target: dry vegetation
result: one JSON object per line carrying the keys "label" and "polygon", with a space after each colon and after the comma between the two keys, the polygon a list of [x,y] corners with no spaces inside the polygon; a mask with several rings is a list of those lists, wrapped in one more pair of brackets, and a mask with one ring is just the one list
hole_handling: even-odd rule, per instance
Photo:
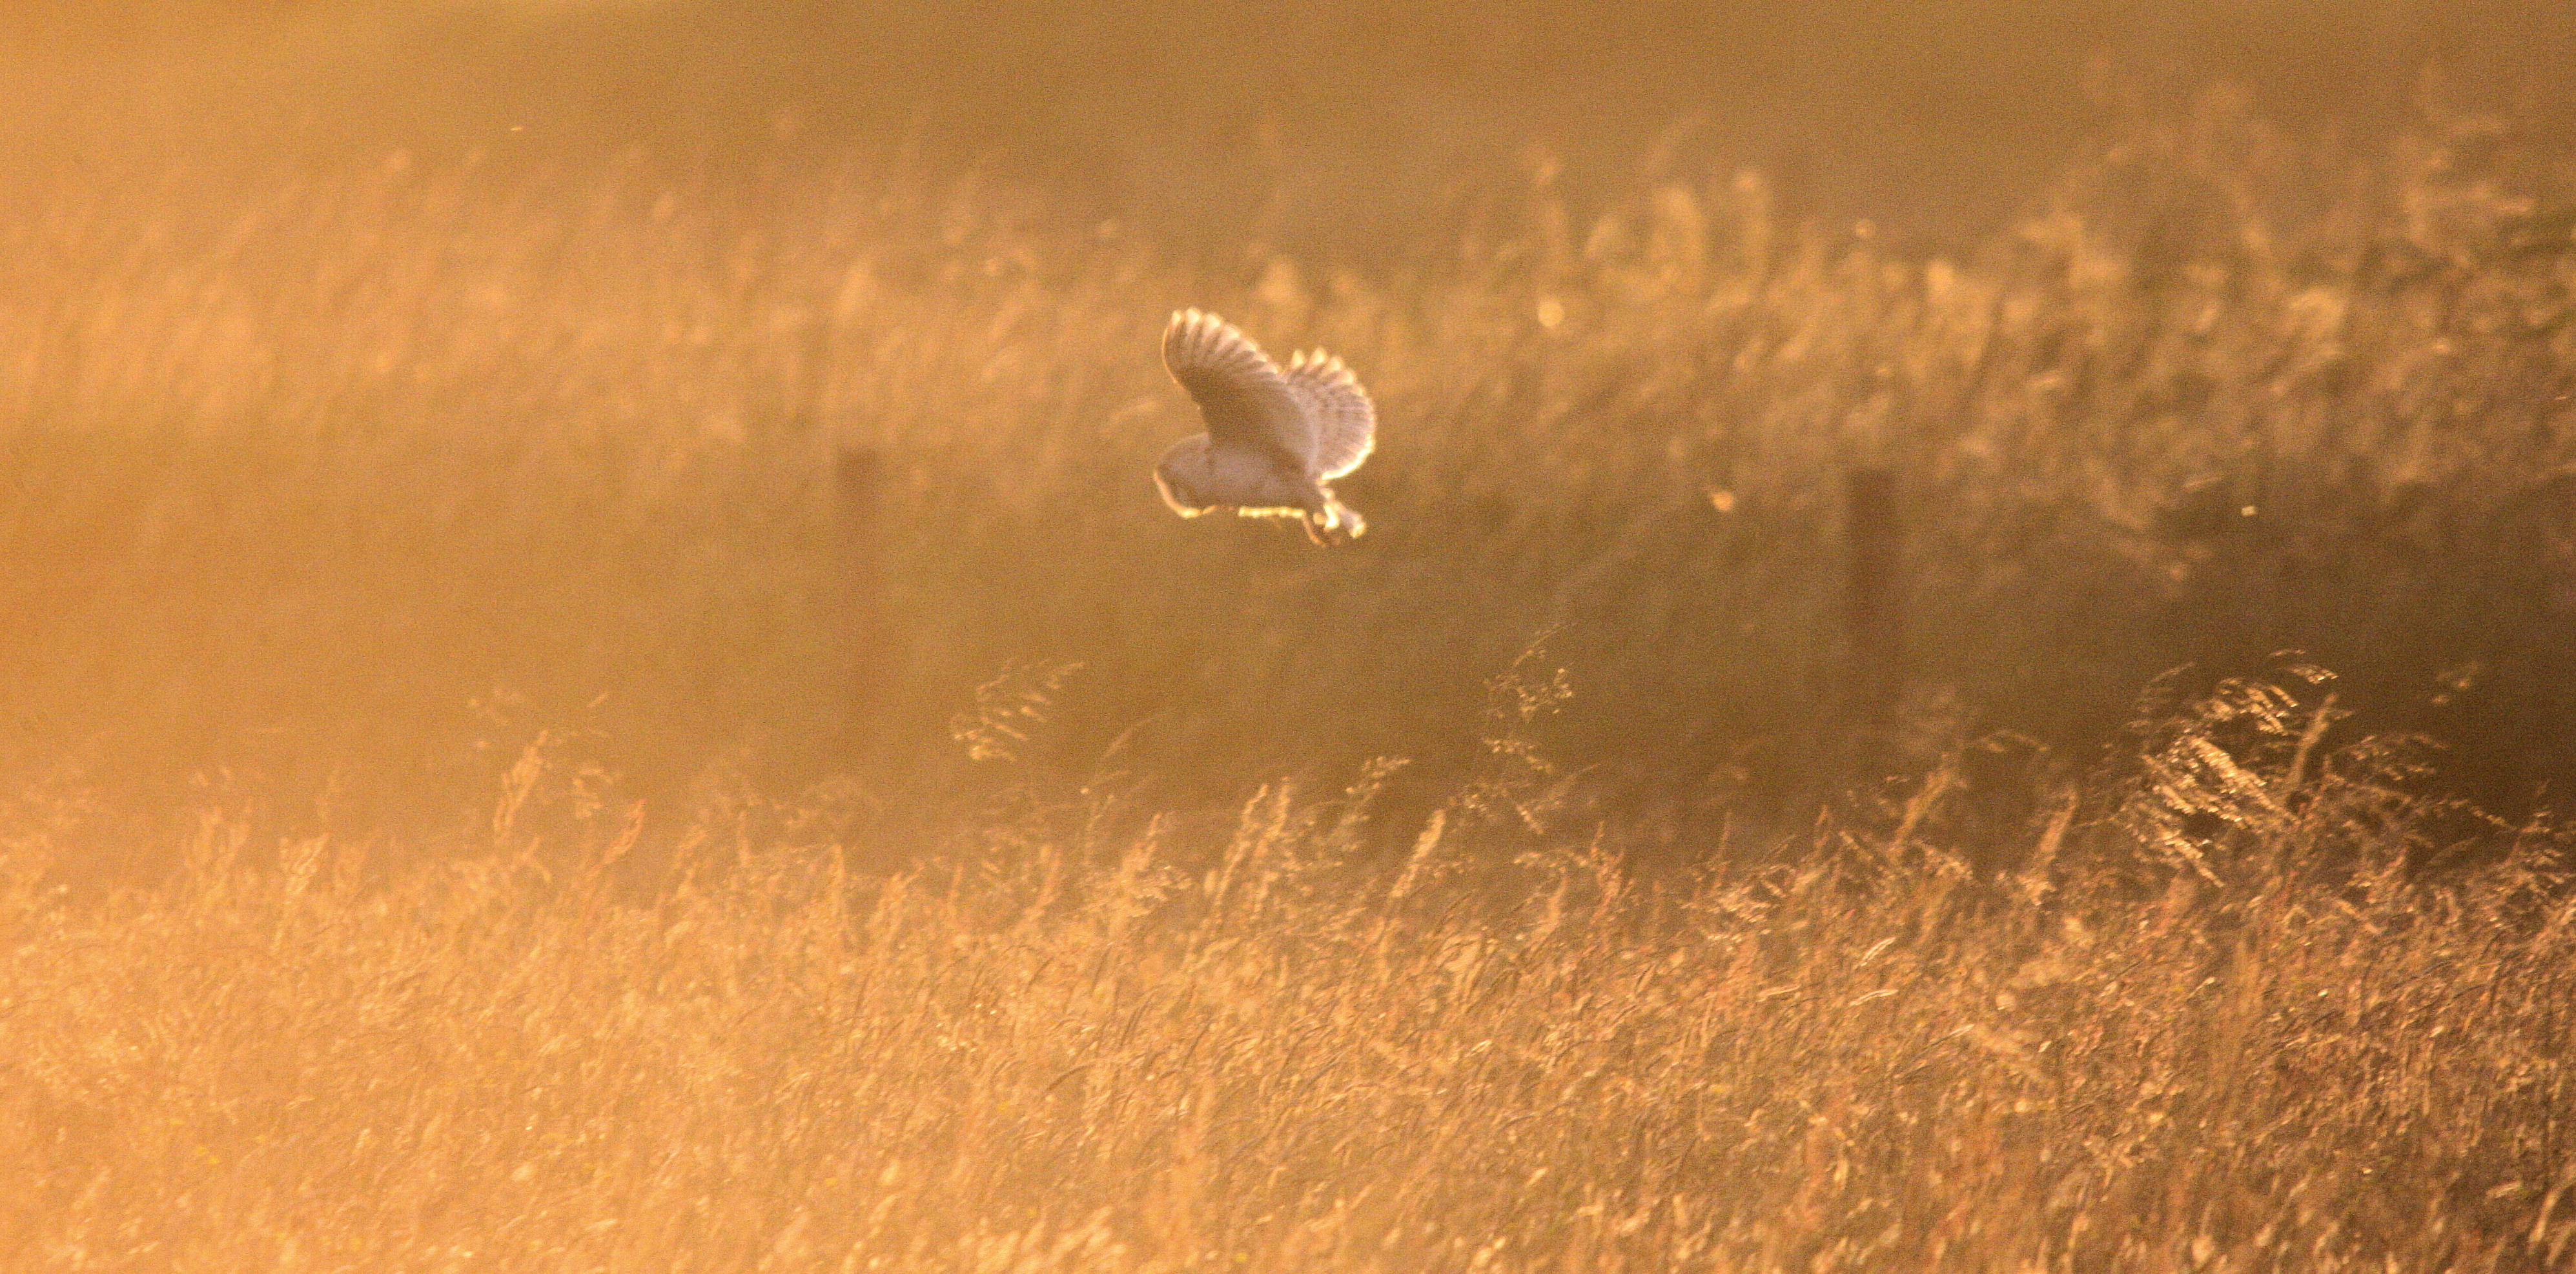
{"label": "dry vegetation", "polygon": [[2326,704],[2239,683],[2150,730],[2140,749],[1978,865],[1950,852],[1945,773],[1875,824],[1839,824],[1678,877],[1631,872],[1617,842],[1529,831],[1530,776],[1499,773],[1441,811],[1400,863],[1364,852],[1369,791],[1322,803],[1268,789],[1231,826],[1136,822],[1109,796],[996,824],[927,869],[867,874],[781,809],[704,808],[666,863],[636,871],[639,824],[526,757],[476,843],[432,864],[321,836],[267,848],[257,829],[213,817],[172,851],[187,865],[166,887],[73,906],[21,875],[1,901],[0,1259],[14,1269],[2535,1270],[2564,1268],[2576,1238],[2576,1146],[2569,1139],[2576,930],[2564,832],[2495,824],[2392,788],[2404,765],[2383,746],[2325,744]]}
{"label": "dry vegetation", "polygon": [[[486,784],[470,704],[517,696],[521,725],[601,730],[621,771],[668,783],[731,745],[794,782],[863,762],[914,770],[976,687],[1009,667],[1068,668],[1057,727],[1026,759],[1078,776],[1107,761],[1229,800],[1254,776],[1400,754],[1437,776],[1473,753],[1482,682],[1543,630],[1582,692],[1555,740],[1573,762],[1646,770],[1720,803],[1742,790],[1827,791],[1842,681],[1840,495],[1850,465],[1891,468],[1903,509],[1911,682],[1934,737],[2006,728],[2079,749],[2108,736],[2144,682],[2184,662],[2233,673],[2295,648],[2338,670],[2373,724],[2427,730],[2462,750],[2454,774],[2509,805],[2576,771],[2565,667],[2576,666],[2574,189],[2563,159],[2478,118],[2399,138],[2352,165],[2309,160],[2223,101],[2110,149],[2011,233],[1960,259],[1913,260],[1852,227],[1783,220],[1759,172],[1664,173],[1634,189],[1567,189],[1539,158],[1525,180],[1467,198],[1402,267],[1368,272],[1270,253],[1187,266],[1115,222],[1070,221],[1004,185],[787,149],[754,171],[704,171],[640,154],[571,169],[395,154],[358,169],[206,178],[154,167],[29,193],[0,233],[0,414],[6,424],[10,746],[22,764],[268,782],[293,801],[337,771],[345,795],[430,792],[444,809]],[[1227,312],[1276,345],[1328,344],[1364,370],[1389,421],[1384,450],[1349,486],[1379,531],[1349,554],[1314,555],[1262,526],[1173,527],[1138,483],[1153,454],[1190,421],[1150,354],[1164,313],[1185,300]],[[837,453],[871,456],[873,482],[835,483]]]}
{"label": "dry vegetation", "polygon": [[[2439,112],[2389,137],[2295,145],[2224,92],[2105,140],[2003,233],[1940,255],[1810,209],[1763,167],[1705,164],[1678,128],[1615,179],[1551,150],[1416,179],[1397,240],[1324,253],[1289,187],[1217,248],[919,147],[841,149],[785,116],[739,147],[411,146],[291,162],[132,146],[0,165],[0,1136],[0,1266],[16,1269],[2566,1269],[2576,1258],[2576,904],[2563,802],[2576,748],[2576,160],[2511,119]],[[1329,555],[1272,525],[1170,520],[1143,474],[1190,416],[1152,358],[1167,311],[1217,309],[1279,349],[1324,344],[1362,370],[1387,421],[1383,450],[1344,490],[1374,531]],[[1905,696],[1892,712],[1859,689],[1844,590],[1847,475],[1894,475]]]}

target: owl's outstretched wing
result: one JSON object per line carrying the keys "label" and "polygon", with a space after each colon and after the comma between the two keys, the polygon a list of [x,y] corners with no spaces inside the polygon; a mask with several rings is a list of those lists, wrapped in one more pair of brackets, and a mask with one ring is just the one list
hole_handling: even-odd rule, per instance
{"label": "owl's outstretched wing", "polygon": [[1162,349],[1165,366],[1198,405],[1210,437],[1216,443],[1252,447],[1278,455],[1302,471],[1311,470],[1317,441],[1314,419],[1278,368],[1249,338],[1217,316],[1193,308],[1175,312],[1164,334]]}
{"label": "owl's outstretched wing", "polygon": [[1357,469],[1373,450],[1376,425],[1373,404],[1355,376],[1339,358],[1318,350],[1294,355],[1284,376],[1288,386],[1313,424],[1316,438],[1312,470],[1320,480],[1338,479]]}

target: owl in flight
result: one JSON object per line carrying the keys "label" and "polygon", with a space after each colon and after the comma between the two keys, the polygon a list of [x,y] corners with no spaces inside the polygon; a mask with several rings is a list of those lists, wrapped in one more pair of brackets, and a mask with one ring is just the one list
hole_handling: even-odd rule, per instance
{"label": "owl in flight", "polygon": [[1374,448],[1375,417],[1372,403],[1347,365],[1320,350],[1295,354],[1284,371],[1236,328],[1214,315],[1190,308],[1175,314],[1163,334],[1162,353],[1166,368],[1197,404],[1207,431],[1176,442],[1158,462],[1155,478],[1165,503],[1186,518],[1229,507],[1242,516],[1298,518],[1316,544],[1336,544],[1363,534],[1365,520],[1338,500],[1328,484],[1356,470]]}

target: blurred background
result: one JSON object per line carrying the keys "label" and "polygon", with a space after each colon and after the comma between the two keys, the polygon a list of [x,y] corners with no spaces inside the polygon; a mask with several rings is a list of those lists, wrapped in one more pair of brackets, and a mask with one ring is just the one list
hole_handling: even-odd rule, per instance
{"label": "blurred background", "polygon": [[[666,0],[35,0],[0,35],[0,774],[30,807],[171,811],[211,801],[316,807],[318,819],[435,819],[541,739],[620,791],[837,790],[866,818],[898,793],[1123,777],[1175,802],[1223,802],[1278,774],[1344,781],[1372,757],[1405,758],[1425,788],[1517,756],[1644,818],[1771,810],[1961,753],[2034,774],[2105,746],[2160,684],[2322,664],[2367,723],[2443,739],[2447,781],[2509,806],[2576,779],[2576,413],[2571,413],[2576,8],[2536,3],[1887,3],[958,6]],[[1162,445],[1197,426],[1153,354],[1165,314],[1190,303],[1224,312],[1277,352],[1317,342],[1348,356],[1378,395],[1385,447],[1345,491],[1376,531],[1348,554],[1318,554],[1278,525],[1169,519],[1143,475]]]}
{"label": "blurred background", "polygon": [[1277,3],[1003,8],[772,0],[33,0],[1,38],[23,64],[9,125],[21,147],[73,160],[107,146],[185,147],[202,164],[241,151],[265,163],[343,161],[396,146],[566,160],[635,145],[717,166],[863,146],[916,145],[950,163],[980,163],[1203,247],[1238,248],[1256,231],[1300,249],[1379,255],[1416,246],[1404,235],[1484,176],[1543,150],[1575,181],[1617,180],[1644,164],[1742,162],[1764,167],[1791,213],[1870,218],[1911,242],[1955,248],[2001,226],[2112,120],[2170,108],[2221,82],[2244,90],[2258,115],[2311,141],[2364,143],[2426,106],[2508,111],[2530,128],[2565,135],[2576,22],[2561,6],[2500,0],[2443,5],[2396,0],[2234,4],[2011,0],[1931,5],[1874,2],[1492,6],[1443,0],[1404,9]]}

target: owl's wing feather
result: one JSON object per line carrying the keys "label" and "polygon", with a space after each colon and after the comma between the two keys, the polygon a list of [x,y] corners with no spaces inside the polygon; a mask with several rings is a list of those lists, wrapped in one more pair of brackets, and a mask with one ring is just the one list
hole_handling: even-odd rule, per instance
{"label": "owl's wing feather", "polygon": [[1277,366],[1246,335],[1216,316],[1193,308],[1175,312],[1164,334],[1162,350],[1166,367],[1199,407],[1210,438],[1217,443],[1253,447],[1276,455],[1303,470],[1311,469],[1317,441],[1314,420]]}
{"label": "owl's wing feather", "polygon": [[1320,350],[1295,354],[1285,374],[1286,383],[1313,423],[1316,439],[1312,469],[1320,480],[1338,479],[1356,470],[1373,450],[1376,424],[1372,401],[1349,368],[1338,358]]}

